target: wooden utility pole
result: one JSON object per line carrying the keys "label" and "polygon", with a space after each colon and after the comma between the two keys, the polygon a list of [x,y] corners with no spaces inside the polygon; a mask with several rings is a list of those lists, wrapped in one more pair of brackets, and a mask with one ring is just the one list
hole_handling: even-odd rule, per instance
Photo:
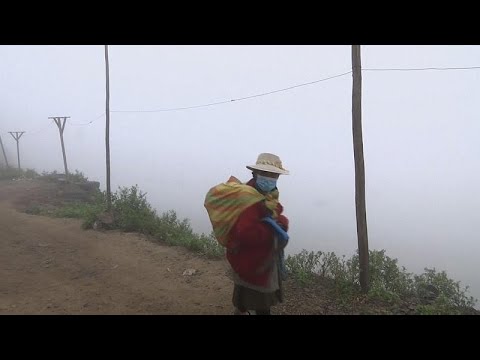
{"label": "wooden utility pole", "polygon": [[107,211],[111,211],[111,197],[110,176],[110,159],[109,136],[109,124],[110,120],[109,101],[109,72],[108,49],[108,45],[105,45],[105,54],[106,76],[106,132],[105,136],[106,150],[106,177],[107,199]]}
{"label": "wooden utility pole", "polygon": [[49,119],[53,119],[55,122],[59,130],[61,143],[63,157],[65,172],[66,177],[68,180],[69,176],[67,164],[66,155],[64,143],[63,134],[66,122],[66,119],[71,117],[49,117]]}
{"label": "wooden utility pole", "polygon": [[23,131],[19,132],[9,132],[14,139],[16,140],[17,146],[17,151],[18,165],[18,169],[21,169],[20,163],[19,146],[19,140],[21,137],[25,132]]}
{"label": "wooden utility pole", "polygon": [[0,143],[2,150],[6,165],[7,169],[9,166],[8,161],[5,151],[1,137],[1,134],[0,136]]}
{"label": "wooden utility pole", "polygon": [[362,81],[361,70],[361,54],[360,45],[352,45],[352,68],[353,80],[352,103],[352,122],[355,169],[355,192],[357,232],[359,255],[360,283],[361,288],[364,293],[368,292],[369,286],[369,259],[368,240],[366,216],[365,187],[365,176],[362,133],[361,110],[361,85]]}

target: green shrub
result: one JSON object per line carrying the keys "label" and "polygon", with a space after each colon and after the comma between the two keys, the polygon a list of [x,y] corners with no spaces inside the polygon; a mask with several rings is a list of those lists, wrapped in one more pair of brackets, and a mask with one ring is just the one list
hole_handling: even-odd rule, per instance
{"label": "green shrub", "polygon": [[[464,313],[476,305],[477,300],[465,294],[469,286],[462,289],[459,282],[449,279],[445,271],[438,273],[433,269],[426,269],[422,275],[414,275],[406,271],[405,267],[399,267],[397,259],[393,259],[386,255],[385,250],[370,250],[369,255],[369,288],[368,297],[390,303],[409,299],[421,304],[416,311],[421,314],[455,314]],[[315,252],[303,250],[298,254],[288,256],[286,260],[287,269],[296,280],[305,285],[312,281],[315,276],[319,276],[333,280],[340,295],[347,298],[360,295],[359,272],[359,259],[358,252],[349,259],[340,258],[333,253]]]}
{"label": "green shrub", "polygon": [[88,178],[85,176],[83,172],[76,170],[75,169],[75,173],[70,173],[69,175],[69,179],[71,182],[80,183],[84,183],[88,182]]}
{"label": "green shrub", "polygon": [[129,188],[124,187],[120,187],[118,191],[112,194],[112,207],[115,223],[115,227],[126,232],[138,232],[150,235],[155,234],[156,222],[157,217],[156,213],[146,199],[146,194],[140,191],[136,185]]}

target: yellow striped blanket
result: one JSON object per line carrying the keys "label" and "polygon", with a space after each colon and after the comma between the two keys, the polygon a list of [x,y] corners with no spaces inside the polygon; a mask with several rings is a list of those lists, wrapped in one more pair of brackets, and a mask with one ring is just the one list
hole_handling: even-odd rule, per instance
{"label": "yellow striped blanket", "polygon": [[278,216],[277,209],[279,193],[276,190],[264,196],[254,188],[248,185],[242,183],[232,175],[226,183],[222,183],[210,189],[207,194],[205,200],[204,205],[208,213],[216,239],[222,246],[226,246],[228,240],[228,234],[242,212],[249,207],[258,202],[265,201],[267,208],[271,210],[273,219]]}

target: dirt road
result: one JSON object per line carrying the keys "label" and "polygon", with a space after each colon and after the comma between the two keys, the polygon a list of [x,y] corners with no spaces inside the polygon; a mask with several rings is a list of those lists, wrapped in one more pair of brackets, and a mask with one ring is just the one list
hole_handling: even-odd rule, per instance
{"label": "dirt road", "polygon": [[[2,182],[0,186],[0,314],[228,314],[232,313],[231,300],[231,282],[226,275],[227,265],[224,261],[213,261],[196,256],[182,248],[159,245],[151,242],[141,235],[116,232],[101,232],[81,229],[81,221],[68,219],[55,219],[42,216],[29,215],[16,210],[15,201],[26,194],[34,192],[37,185],[32,181]],[[194,275],[182,275],[189,268],[197,270]]]}

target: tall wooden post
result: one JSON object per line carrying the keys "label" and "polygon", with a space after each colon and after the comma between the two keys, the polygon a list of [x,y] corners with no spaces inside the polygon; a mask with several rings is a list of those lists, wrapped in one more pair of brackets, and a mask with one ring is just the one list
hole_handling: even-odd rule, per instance
{"label": "tall wooden post", "polygon": [[352,68],[353,80],[352,103],[352,123],[355,169],[355,192],[357,231],[359,257],[360,279],[361,288],[364,293],[368,292],[369,284],[369,259],[368,240],[366,216],[365,187],[365,176],[363,146],[361,112],[361,86],[362,82],[361,67],[361,56],[360,45],[352,45]]}
{"label": "tall wooden post", "polygon": [[106,76],[106,131],[105,135],[106,151],[106,177],[107,199],[107,211],[111,211],[111,197],[110,176],[110,158],[109,135],[109,124],[110,120],[109,101],[109,70],[108,49],[108,45],[105,45],[105,54]]}

